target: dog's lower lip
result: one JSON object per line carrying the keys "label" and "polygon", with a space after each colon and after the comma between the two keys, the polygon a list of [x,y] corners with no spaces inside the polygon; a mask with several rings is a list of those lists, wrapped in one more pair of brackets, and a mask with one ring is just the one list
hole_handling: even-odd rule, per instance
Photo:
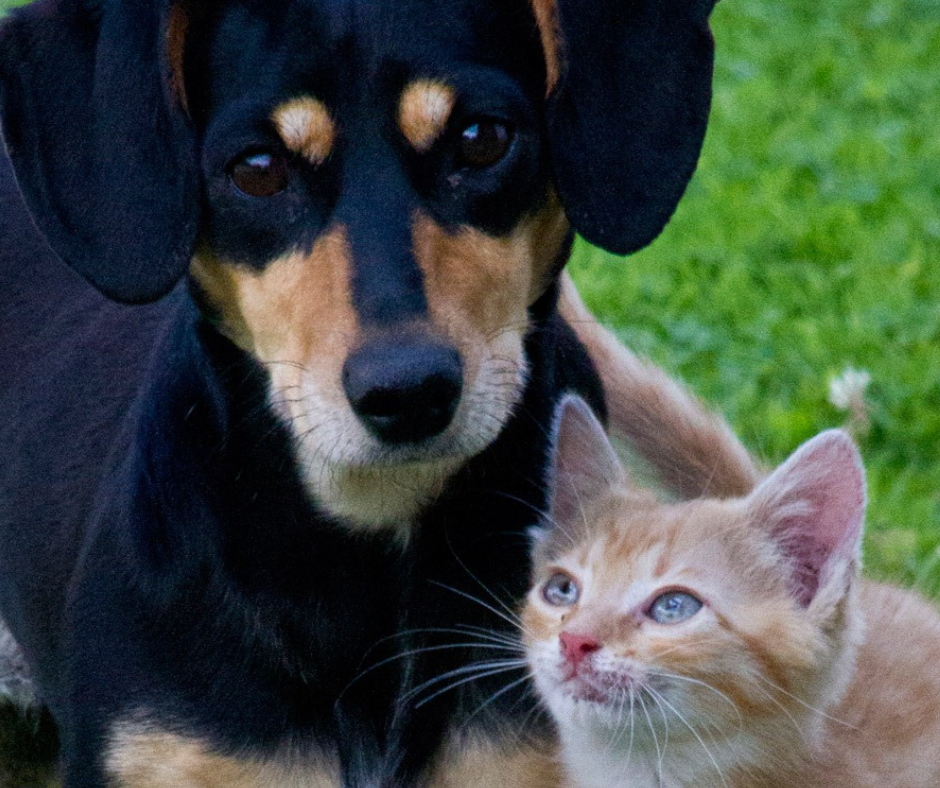
{"label": "dog's lower lip", "polygon": [[384,446],[372,456],[365,458],[360,462],[351,463],[348,467],[358,469],[363,469],[381,467],[395,467],[418,466],[450,462],[461,461],[465,459],[463,455],[452,450],[450,442],[441,445],[440,441],[432,439],[423,443],[413,444],[402,446]]}

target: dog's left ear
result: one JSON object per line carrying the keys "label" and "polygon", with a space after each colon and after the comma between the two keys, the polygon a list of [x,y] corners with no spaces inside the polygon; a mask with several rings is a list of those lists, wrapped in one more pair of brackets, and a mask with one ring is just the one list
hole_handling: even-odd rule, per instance
{"label": "dog's left ear", "polygon": [[532,0],[546,55],[550,86],[546,119],[550,151],[558,192],[572,225],[587,240],[613,253],[628,254],[645,246],[657,236],[669,220],[694,171],[703,141],[710,107],[714,46],[707,20],[716,0]]}
{"label": "dog's left ear", "polygon": [[193,133],[187,116],[182,70],[190,0],[39,0],[13,13],[0,28],[0,112],[4,139],[31,216],[56,253],[104,294],[121,302],[138,303],[155,300],[170,290],[188,266],[199,223],[199,185]]}

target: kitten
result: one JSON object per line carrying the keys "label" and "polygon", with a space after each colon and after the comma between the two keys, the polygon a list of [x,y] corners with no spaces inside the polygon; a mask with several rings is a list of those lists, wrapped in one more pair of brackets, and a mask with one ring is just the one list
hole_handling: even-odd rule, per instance
{"label": "kitten", "polygon": [[560,408],[554,461],[555,477],[548,528],[539,532],[534,549],[534,584],[523,612],[524,645],[538,691],[557,724],[569,788],[934,788],[940,785],[940,615],[913,594],[857,578],[865,501],[863,468],[851,439],[840,431],[828,431],[805,443],[787,461],[745,496],[665,504],[631,485],[599,424],[582,401],[569,397]]}

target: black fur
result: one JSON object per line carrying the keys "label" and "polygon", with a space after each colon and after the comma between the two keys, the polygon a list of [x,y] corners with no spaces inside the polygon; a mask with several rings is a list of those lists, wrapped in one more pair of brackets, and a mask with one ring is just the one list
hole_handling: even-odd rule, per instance
{"label": "black fur", "polygon": [[[433,650],[396,660],[390,657],[454,639],[431,631],[466,625],[509,631],[512,626],[472,598],[494,588],[510,604],[524,593],[528,577],[527,529],[544,505],[547,446],[555,403],[566,390],[577,390],[603,412],[601,388],[582,347],[556,314],[553,284],[532,308],[526,352],[530,373],[523,401],[493,444],[463,467],[416,524],[406,549],[386,535],[358,536],[326,514],[305,490],[289,432],[268,406],[266,371],[212,328],[182,277],[197,240],[226,257],[258,268],[291,248],[308,248],[333,221],[349,228],[356,307],[366,325],[385,325],[427,312],[409,230],[416,208],[450,229],[469,224],[493,235],[506,233],[557,189],[576,228],[613,249],[633,249],[651,239],[668,219],[695,164],[708,102],[710,46],[704,37],[707,2],[633,1],[627,15],[594,0],[560,0],[567,68],[556,97],[545,103],[545,67],[534,19],[525,0],[430,0],[171,3],[167,0],[42,0],[6,22],[0,33],[0,100],[4,133],[27,214],[6,159],[0,161],[0,610],[23,648],[61,733],[67,788],[102,787],[102,742],[113,722],[143,707],[158,720],[209,740],[223,752],[264,756],[286,745],[339,754],[345,786],[413,786],[449,732],[466,721],[494,731],[526,712],[525,683],[473,714],[507,677],[487,677],[423,704],[402,701],[410,688],[482,657],[473,648]],[[381,120],[408,79],[444,76],[459,87],[455,123],[483,114],[508,118],[517,134],[511,154],[490,172],[455,172],[447,141],[422,158]],[[264,204],[233,192],[226,167],[241,150],[279,144],[268,118],[273,105],[313,88],[347,120],[342,143],[317,171],[294,161],[289,189]],[[164,51],[172,6],[189,14],[183,97]],[[625,56],[616,85],[601,75]],[[595,64],[589,54],[596,41],[606,55]]]}

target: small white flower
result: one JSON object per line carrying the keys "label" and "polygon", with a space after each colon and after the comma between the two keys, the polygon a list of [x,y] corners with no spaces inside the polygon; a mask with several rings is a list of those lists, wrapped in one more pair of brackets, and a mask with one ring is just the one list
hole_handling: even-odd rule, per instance
{"label": "small white flower", "polygon": [[848,366],[840,375],[831,379],[829,383],[829,392],[828,399],[830,403],[838,409],[844,411],[852,411],[860,407],[864,408],[866,390],[871,381],[871,374],[866,370],[860,370]]}

